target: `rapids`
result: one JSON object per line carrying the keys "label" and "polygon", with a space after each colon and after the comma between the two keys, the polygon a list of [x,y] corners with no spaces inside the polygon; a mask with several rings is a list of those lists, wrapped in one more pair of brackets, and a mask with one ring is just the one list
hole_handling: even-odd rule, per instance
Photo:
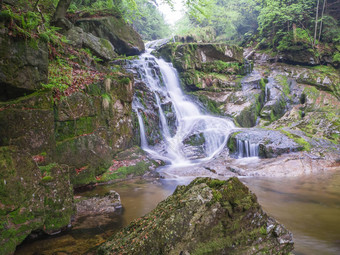
{"label": "rapids", "polygon": [[[139,59],[131,61],[127,68],[136,70],[140,79],[146,84],[152,93],[156,103],[157,111],[159,118],[159,127],[155,127],[161,131],[162,137],[161,146],[153,146],[149,145],[146,137],[145,123],[147,116],[144,120],[141,114],[147,110],[138,97],[134,97],[133,108],[137,115],[140,128],[141,145],[142,149],[146,151],[156,158],[164,160],[174,166],[186,166],[209,160],[219,153],[226,145],[230,131],[235,127],[232,121],[228,119],[212,116],[204,113],[188,96],[183,93],[176,69],[169,63],[168,63],[151,55],[152,48],[148,48],[146,53],[142,54]],[[184,141],[194,135],[199,136],[203,136],[204,141],[202,157],[193,159],[185,150],[186,146]],[[175,132],[171,135],[170,128],[171,124],[167,118],[162,105],[170,102],[175,116]],[[155,75],[155,68],[160,70],[160,75]]]}

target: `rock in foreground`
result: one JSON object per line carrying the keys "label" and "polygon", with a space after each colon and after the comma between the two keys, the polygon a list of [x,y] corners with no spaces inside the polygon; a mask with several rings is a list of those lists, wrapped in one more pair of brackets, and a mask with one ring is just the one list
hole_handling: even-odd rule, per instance
{"label": "rock in foreground", "polygon": [[136,220],[105,243],[99,247],[98,254],[230,254],[253,254],[257,253],[280,254],[288,254],[293,248],[292,234],[272,218],[263,212],[254,194],[235,177],[225,181],[207,178],[197,178],[187,186],[178,186],[174,194],[159,204],[153,211],[142,218]]}

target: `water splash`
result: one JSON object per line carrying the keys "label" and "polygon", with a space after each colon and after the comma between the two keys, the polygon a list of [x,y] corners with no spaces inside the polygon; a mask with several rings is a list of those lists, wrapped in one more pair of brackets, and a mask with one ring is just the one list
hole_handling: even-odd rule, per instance
{"label": "water splash", "polygon": [[[154,99],[154,107],[147,107],[139,102],[135,96],[133,107],[137,113],[140,129],[141,145],[144,150],[156,157],[167,161],[176,166],[190,165],[199,162],[209,160],[222,151],[226,144],[230,132],[234,125],[231,120],[216,117],[201,113],[198,106],[187,97],[182,91],[176,69],[169,63],[157,58],[150,54],[151,49],[147,49],[146,53],[142,54],[139,59],[131,61],[127,67],[129,69],[133,69],[137,71],[142,82],[144,82],[152,94]],[[153,110],[149,108],[154,108],[153,113],[158,115],[159,123],[157,127],[151,128],[159,129],[162,135],[163,139],[160,143],[151,147],[148,143],[144,121],[148,121],[145,114],[145,120],[141,117],[142,112]],[[195,147],[195,145],[185,144],[186,139],[194,135],[202,135],[204,138],[204,144],[200,145],[203,151],[199,158],[194,160],[185,152],[189,149]],[[165,113],[162,106],[170,101],[175,117],[175,132],[170,132],[169,124]]]}
{"label": "water splash", "polygon": [[258,157],[259,155],[259,144],[250,143],[248,140],[241,140],[237,139],[237,152],[238,158],[251,157]]}

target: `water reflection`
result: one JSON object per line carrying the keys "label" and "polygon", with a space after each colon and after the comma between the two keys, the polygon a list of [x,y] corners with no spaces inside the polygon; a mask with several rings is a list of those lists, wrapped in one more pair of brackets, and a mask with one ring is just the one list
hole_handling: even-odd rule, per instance
{"label": "water reflection", "polygon": [[[340,171],[334,173],[288,178],[245,178],[241,179],[257,196],[265,211],[274,217],[294,233],[295,249],[294,254],[298,255],[329,254],[340,254]],[[26,255],[33,254],[37,255],[68,254],[76,255],[83,254],[89,249],[101,243],[118,230],[134,219],[140,217],[149,212],[161,201],[171,194],[178,184],[185,184],[191,181],[189,177],[181,179],[163,180],[159,182],[131,181],[105,186],[99,186],[94,190],[82,193],[81,195],[90,197],[99,194],[105,194],[111,189],[115,190],[120,194],[124,210],[121,215],[109,215],[93,216],[79,219],[70,232],[24,245],[17,250],[16,255]]]}
{"label": "water reflection", "polygon": [[288,178],[266,179],[246,178],[242,180],[257,196],[262,207],[271,215],[286,226],[294,234],[295,248],[295,254],[340,254],[340,171],[334,173]]}

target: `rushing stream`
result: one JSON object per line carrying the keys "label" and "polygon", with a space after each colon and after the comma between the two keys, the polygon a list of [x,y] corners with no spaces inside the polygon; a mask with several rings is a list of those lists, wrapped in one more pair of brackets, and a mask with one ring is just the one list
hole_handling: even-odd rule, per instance
{"label": "rushing stream", "polygon": [[[133,108],[137,115],[140,126],[141,147],[155,157],[166,161],[172,167],[181,167],[185,170],[185,166],[196,165],[202,162],[207,162],[222,151],[226,144],[229,135],[234,126],[231,120],[208,115],[182,92],[176,70],[168,63],[153,56],[148,51],[139,58],[129,63],[128,68],[137,72],[140,80],[146,85],[153,98],[155,107],[148,107],[138,96],[134,99]],[[337,172],[325,174],[288,178],[243,178],[242,180],[258,196],[260,203],[267,212],[287,227],[294,234],[295,248],[295,253],[300,255],[319,254],[340,254],[340,174]],[[141,180],[132,180],[112,185],[99,186],[94,189],[77,195],[89,197],[99,194],[104,194],[110,190],[115,190],[120,194],[124,210],[120,214],[91,216],[77,219],[74,223],[73,228],[65,233],[24,244],[16,250],[16,255],[43,254],[47,255],[84,254],[90,249],[101,243],[116,231],[120,229],[134,219],[142,216],[153,209],[162,200],[169,196],[179,184],[186,184],[195,177],[187,178],[167,178],[157,181],[149,182]],[[258,145],[239,141],[238,145],[239,149],[238,157],[252,157],[258,155]],[[151,132],[149,124],[151,115],[157,117],[159,125],[152,128],[160,130],[161,139],[156,144],[151,144],[147,132]],[[192,145],[190,138],[201,143]]]}
{"label": "rushing stream", "polygon": [[[231,120],[212,116],[202,113],[198,106],[189,99],[182,91],[176,70],[168,63],[151,55],[151,48],[146,51],[138,60],[132,61],[128,67],[137,71],[141,80],[147,85],[155,99],[157,111],[155,114],[159,116],[159,127],[154,127],[155,129],[159,128],[162,136],[162,146],[154,146],[154,148],[148,144],[144,122],[148,120],[147,113],[144,121],[140,114],[150,110],[142,104],[138,98],[134,99],[133,107],[137,114],[140,127],[141,147],[155,157],[162,159],[176,166],[187,165],[209,160],[221,151],[225,146],[230,130],[235,127]],[[198,159],[192,160],[191,154],[187,153],[188,146],[185,145],[185,140],[194,136],[202,137],[204,141],[201,155]],[[163,105],[171,103],[171,109],[174,114],[173,121],[167,119]],[[156,74],[155,70],[160,69],[160,75]],[[174,132],[170,131],[175,128]]]}

